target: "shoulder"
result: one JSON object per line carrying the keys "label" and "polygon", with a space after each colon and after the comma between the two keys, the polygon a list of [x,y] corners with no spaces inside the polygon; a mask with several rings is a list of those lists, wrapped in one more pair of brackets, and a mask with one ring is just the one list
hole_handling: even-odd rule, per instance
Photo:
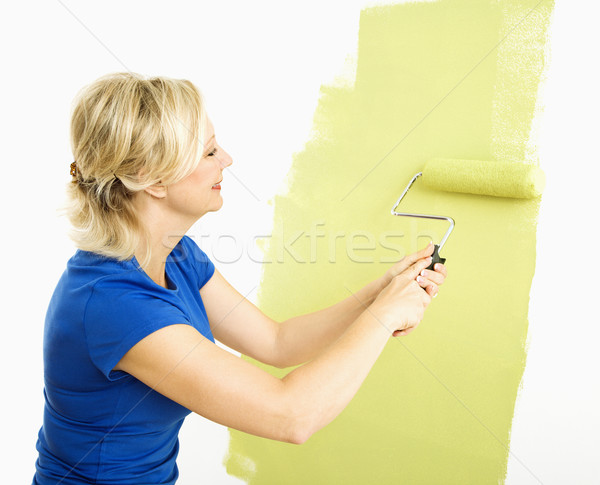
{"label": "shoulder", "polygon": [[138,325],[175,314],[179,317],[185,315],[185,309],[181,307],[177,298],[167,290],[157,285],[141,271],[133,270],[103,277],[96,282],[91,289],[89,298],[85,309],[84,320],[87,328],[101,321],[101,326],[106,325],[106,321],[111,321],[115,325],[122,325],[131,320],[136,321]]}
{"label": "shoulder", "polygon": [[184,324],[191,325],[185,304],[171,292],[157,285],[141,270],[136,269],[134,264],[128,265],[115,262],[105,262],[112,268],[104,268],[104,275],[98,278],[93,278],[88,285],[87,298],[81,309],[80,319],[82,323],[83,337],[91,361],[109,380],[114,378],[111,371],[126,352],[141,339],[161,328],[175,324]]}
{"label": "shoulder", "polygon": [[181,257],[188,257],[191,263],[195,263],[206,264],[210,262],[210,258],[208,256],[198,245],[191,237],[185,235],[180,241],[174,250],[175,255]]}
{"label": "shoulder", "polygon": [[178,264],[183,270],[192,272],[197,278],[198,290],[212,277],[215,271],[215,266],[209,257],[197,244],[190,236],[184,236],[169,256],[169,260]]}

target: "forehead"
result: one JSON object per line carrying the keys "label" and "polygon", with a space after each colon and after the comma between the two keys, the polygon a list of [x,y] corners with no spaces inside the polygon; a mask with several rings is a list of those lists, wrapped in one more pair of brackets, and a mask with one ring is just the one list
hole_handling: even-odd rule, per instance
{"label": "forehead", "polygon": [[214,133],[214,126],[208,115],[207,115],[205,119],[205,127],[204,127],[206,135],[207,135],[207,139],[211,137]]}
{"label": "forehead", "polygon": [[209,152],[214,144],[213,142],[215,137],[214,128],[213,124],[207,116],[205,120],[204,127],[204,139],[203,150],[205,156]]}

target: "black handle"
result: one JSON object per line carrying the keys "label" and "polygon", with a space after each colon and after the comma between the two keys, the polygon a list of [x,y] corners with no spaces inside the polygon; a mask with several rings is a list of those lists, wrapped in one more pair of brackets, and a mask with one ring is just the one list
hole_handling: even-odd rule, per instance
{"label": "black handle", "polygon": [[437,263],[445,264],[446,258],[441,258],[438,253],[439,249],[439,245],[435,245],[434,247],[434,251],[432,255],[432,260],[431,264],[426,268],[429,270],[434,270],[434,265]]}

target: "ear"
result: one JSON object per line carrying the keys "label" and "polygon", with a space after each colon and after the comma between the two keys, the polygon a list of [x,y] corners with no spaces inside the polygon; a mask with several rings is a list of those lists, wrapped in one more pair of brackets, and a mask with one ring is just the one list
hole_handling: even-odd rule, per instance
{"label": "ear", "polygon": [[159,183],[158,184],[154,184],[144,189],[144,191],[154,198],[160,199],[164,199],[167,195],[167,188],[166,186]]}

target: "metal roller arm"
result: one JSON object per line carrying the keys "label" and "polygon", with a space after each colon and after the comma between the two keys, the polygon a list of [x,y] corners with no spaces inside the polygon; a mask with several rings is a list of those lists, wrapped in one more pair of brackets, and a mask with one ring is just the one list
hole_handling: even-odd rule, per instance
{"label": "metal roller arm", "polygon": [[404,213],[396,212],[395,210],[410,188],[416,180],[416,179],[422,175],[421,171],[414,176],[405,189],[394,205],[391,210],[391,214],[395,216],[404,216],[422,218],[448,221],[450,224],[450,226],[439,245],[439,251],[443,247],[453,229],[455,225],[455,221],[450,217],[431,215],[408,213]]}

